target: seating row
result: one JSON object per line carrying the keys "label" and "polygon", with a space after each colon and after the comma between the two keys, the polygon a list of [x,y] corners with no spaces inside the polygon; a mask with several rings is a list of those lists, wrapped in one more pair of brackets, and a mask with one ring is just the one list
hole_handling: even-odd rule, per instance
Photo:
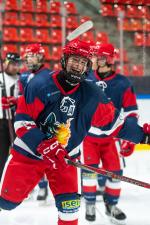
{"label": "seating row", "polygon": [[116,1],[112,0],[100,0],[101,3],[109,3],[114,4],[114,2],[118,4],[124,4],[127,5],[125,4],[139,5],[148,5],[149,7],[150,3],[150,0],[114,0]]}
{"label": "seating row", "polygon": [[109,4],[102,4],[100,10],[102,16],[109,16],[113,17],[111,16],[117,17],[122,10],[124,13],[124,17],[133,18],[150,18],[150,7],[146,6],[139,6],[129,5],[125,5],[113,4],[115,5]]}
{"label": "seating row", "polygon": [[[21,1],[13,0],[6,0],[5,7],[5,11],[13,11],[30,12],[35,13],[33,12],[42,13],[49,13],[60,14],[61,12],[61,3],[60,1],[56,1],[38,0],[35,1],[31,0],[19,0]],[[72,2],[69,2],[65,1],[64,3],[64,7],[66,11],[67,14],[77,14],[77,11],[76,4]]]}
{"label": "seating row", "polygon": [[[4,16],[3,17],[3,26],[23,26],[34,27],[52,27],[57,28],[62,26],[62,18],[60,15],[56,15],[40,14],[35,14],[34,17],[32,13],[19,13],[19,16],[17,12],[5,12]],[[74,29],[79,25],[78,21],[78,17],[73,15],[71,16],[66,17],[66,28],[69,29]]]}
{"label": "seating row", "polygon": [[[32,28],[24,28],[4,27],[3,30],[3,41],[6,42],[37,42],[55,44],[61,44],[62,42],[62,30],[60,29],[56,29],[38,28],[38,27],[34,29]],[[93,41],[101,43],[108,42],[109,40],[107,33],[103,32],[97,32],[96,34],[91,30],[92,31],[85,32],[81,37],[82,40],[87,41]],[[72,31],[68,31],[68,33]]]}

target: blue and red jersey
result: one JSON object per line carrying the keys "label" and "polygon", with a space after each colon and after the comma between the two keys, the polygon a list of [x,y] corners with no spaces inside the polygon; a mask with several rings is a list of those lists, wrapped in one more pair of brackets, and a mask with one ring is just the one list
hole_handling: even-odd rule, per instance
{"label": "blue and red jersey", "polygon": [[24,90],[29,81],[37,74],[42,73],[43,75],[51,70],[49,70],[49,69],[43,66],[39,69],[39,70],[33,73],[29,70],[27,70],[21,73],[21,76],[20,74],[18,82],[19,90],[19,95],[20,95],[24,94]]}
{"label": "blue and red jersey", "polygon": [[[113,102],[114,105],[117,109],[124,117],[124,118],[129,120],[133,120],[137,121],[138,115],[138,108],[137,104],[136,97],[133,86],[127,77],[124,76],[120,74],[117,74],[114,72],[109,76],[103,79],[99,77],[96,71],[90,71],[92,72],[88,74],[88,80],[94,82],[99,88],[103,90],[108,98],[109,99]],[[89,135],[92,136],[97,136],[101,137],[101,134],[94,132],[89,132]],[[95,130],[91,128],[91,130],[89,131]]]}
{"label": "blue and red jersey", "polygon": [[54,72],[54,73],[47,71],[43,77],[43,73],[38,73],[26,86],[24,95],[19,97],[16,115],[15,128],[17,137],[14,143],[14,149],[23,154],[33,158],[41,158],[37,151],[37,146],[45,139],[53,137],[55,128],[59,124],[66,124],[70,130],[70,136],[66,148],[72,158],[78,156],[79,152],[79,146],[91,127],[93,127],[106,136],[109,135],[116,136],[137,143],[139,143],[143,138],[144,133],[141,127],[137,125],[136,120],[132,124],[128,119],[124,122],[123,118],[119,117],[119,111],[117,111],[111,101],[107,99],[103,91],[93,82],[85,80],[68,92],[65,92],[58,82],[57,79],[58,72]]}

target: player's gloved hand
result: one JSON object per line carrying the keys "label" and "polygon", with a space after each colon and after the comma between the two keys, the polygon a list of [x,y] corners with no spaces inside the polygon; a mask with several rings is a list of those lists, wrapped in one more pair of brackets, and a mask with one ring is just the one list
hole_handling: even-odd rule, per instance
{"label": "player's gloved hand", "polygon": [[45,140],[40,143],[37,148],[37,151],[44,157],[42,158],[48,160],[54,165],[52,166],[56,169],[62,168],[66,168],[68,166],[65,160],[65,156],[67,158],[69,157],[67,152],[58,142],[56,138],[50,138],[52,139]]}
{"label": "player's gloved hand", "polygon": [[135,146],[135,144],[126,140],[122,140],[121,143],[121,148],[120,153],[123,157],[127,157],[131,155],[133,153]]}
{"label": "player's gloved hand", "polygon": [[17,100],[14,96],[11,96],[7,97],[2,97],[2,107],[4,110],[7,109],[11,108],[13,106],[17,105]]}
{"label": "player's gloved hand", "polygon": [[144,136],[143,140],[139,143],[143,144],[150,144],[150,124],[146,123],[143,125]]}

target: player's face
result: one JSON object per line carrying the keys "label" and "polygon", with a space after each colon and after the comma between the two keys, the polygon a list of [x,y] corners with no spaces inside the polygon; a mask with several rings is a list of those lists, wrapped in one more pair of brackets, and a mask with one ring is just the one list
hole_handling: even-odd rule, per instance
{"label": "player's face", "polygon": [[102,67],[106,66],[107,60],[105,56],[98,56],[97,61],[98,67]]}
{"label": "player's face", "polygon": [[29,53],[26,55],[25,61],[26,59],[25,63],[26,62],[28,68],[31,69],[32,69],[33,65],[37,65],[38,63],[38,59],[37,54]]}
{"label": "player's face", "polygon": [[77,73],[82,74],[87,70],[88,59],[81,56],[77,56],[73,55],[69,57],[67,62],[67,66],[66,68],[67,72]]}

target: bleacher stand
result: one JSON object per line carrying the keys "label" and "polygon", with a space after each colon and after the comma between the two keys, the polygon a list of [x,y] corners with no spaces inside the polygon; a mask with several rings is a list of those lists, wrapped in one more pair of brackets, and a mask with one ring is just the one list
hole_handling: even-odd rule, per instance
{"label": "bleacher stand", "polygon": [[[46,63],[50,63],[49,64],[52,69],[57,60],[59,60],[57,51],[62,45],[62,16],[61,12],[62,2],[58,0],[59,1],[35,0],[5,0],[5,9],[3,15],[3,42],[4,48],[3,52],[7,53],[8,49],[15,51],[20,51],[25,45],[30,43],[41,42],[45,46],[46,52]],[[123,30],[125,32],[129,32],[133,34],[133,45],[138,48],[143,46],[150,47],[150,0],[116,0],[118,1],[110,0],[100,0],[101,5],[100,12],[101,16],[116,19],[118,32],[120,28],[120,20],[118,16],[119,12],[124,11]],[[72,31],[82,23],[88,20],[92,20],[91,16],[85,15],[80,15],[78,11],[77,5],[71,1],[65,1],[63,6],[66,11],[66,34]],[[91,41],[99,43],[107,43],[112,41],[107,31],[104,31],[91,29],[91,30],[82,35],[81,38],[90,42]],[[128,55],[125,48],[124,51],[124,63],[129,65]],[[120,60],[120,56],[118,54],[118,61]]]}

